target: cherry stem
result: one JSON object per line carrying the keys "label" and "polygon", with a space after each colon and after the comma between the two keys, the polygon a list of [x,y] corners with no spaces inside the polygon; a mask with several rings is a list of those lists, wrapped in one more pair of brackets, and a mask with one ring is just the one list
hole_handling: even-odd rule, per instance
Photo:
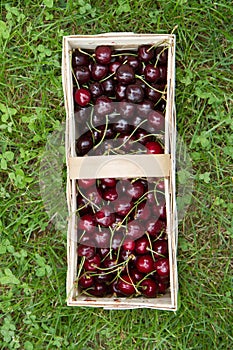
{"label": "cherry stem", "polygon": [[77,279],[77,283],[80,277],[81,272],[84,264],[85,259],[84,255],[81,259],[79,266],[79,267],[76,279]]}
{"label": "cherry stem", "polygon": [[91,200],[90,198],[86,197],[80,189],[81,188],[77,185],[79,193],[80,193],[83,198],[84,196],[84,200],[85,198],[89,203],[90,201],[90,204],[94,206],[99,210],[101,209],[92,201]]}
{"label": "cherry stem", "polygon": [[123,56],[128,55],[126,56],[130,55],[133,56],[137,56],[137,54],[135,53],[126,53],[128,52],[124,53],[125,52],[121,53],[117,53],[112,55],[112,57]]}
{"label": "cherry stem", "polygon": [[79,51],[84,54],[90,57],[96,62],[95,58],[93,57],[96,55],[92,54],[92,55],[87,52],[84,51],[80,48],[78,48]]}
{"label": "cherry stem", "polygon": [[101,83],[115,75],[116,72],[113,72],[113,73],[108,76],[107,76],[98,82],[100,82]]}
{"label": "cherry stem", "polygon": [[[104,132],[102,137],[98,144],[96,144],[93,148],[95,151],[96,149],[96,148],[100,146],[105,138],[107,130],[108,124],[108,117],[109,116],[105,115],[106,120]],[[94,129],[98,132],[100,132],[100,130],[96,129]]]}
{"label": "cherry stem", "polygon": [[153,48],[156,48],[163,45],[163,44],[167,43],[167,40],[164,40],[161,42],[153,44],[150,48],[147,49],[147,52],[151,51]]}
{"label": "cherry stem", "polygon": [[145,80],[139,75],[136,74],[135,77],[141,80],[149,87],[153,90],[159,93],[164,94],[165,92],[165,88],[164,91],[159,90],[153,87]]}
{"label": "cherry stem", "polygon": [[[148,250],[152,251],[152,244],[150,236],[148,232],[147,231],[145,232],[149,242],[150,248]],[[155,261],[155,257],[152,255],[153,260]]]}

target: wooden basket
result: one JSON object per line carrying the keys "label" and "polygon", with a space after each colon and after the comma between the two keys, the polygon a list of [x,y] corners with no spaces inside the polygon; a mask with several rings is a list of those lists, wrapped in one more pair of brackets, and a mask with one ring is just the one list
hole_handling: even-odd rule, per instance
{"label": "wooden basket", "polygon": [[[175,156],[176,134],[176,122],[174,98],[175,76],[175,35],[169,35],[118,33],[108,33],[99,35],[81,35],[67,36],[63,38],[62,73],[66,113],[66,150],[67,172],[67,197],[69,216],[67,239],[67,259],[68,263],[67,280],[67,304],[71,306],[81,306],[102,307],[106,309],[119,309],[148,308],[177,311],[177,297],[178,289],[176,256],[177,248],[177,222],[175,178]],[[80,295],[76,287],[77,269],[77,242],[76,233],[77,229],[76,206],[76,182],[78,178],[125,177],[143,176],[144,172],[149,176],[164,176],[167,219],[167,232],[169,253],[170,275],[170,288],[166,294],[155,298],[136,297],[132,298],[123,298],[107,297],[99,298]],[[136,50],[139,45],[147,44],[151,46],[152,42],[159,45],[168,44],[167,97],[165,136],[165,155],[143,155],[139,156],[129,155],[123,157],[119,156],[110,156],[76,157],[75,148],[75,121],[73,99],[73,88],[70,52],[77,47],[86,50],[92,50],[99,45],[108,45],[113,46],[115,50],[130,49]],[[106,167],[106,157],[108,162]]]}

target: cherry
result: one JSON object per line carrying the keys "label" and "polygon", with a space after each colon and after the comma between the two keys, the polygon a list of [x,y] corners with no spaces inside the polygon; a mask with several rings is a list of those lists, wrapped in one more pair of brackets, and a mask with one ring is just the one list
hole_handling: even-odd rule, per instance
{"label": "cherry", "polygon": [[141,181],[139,180],[137,180],[131,183],[132,186],[127,189],[127,193],[133,200],[138,199],[145,193],[145,189]]}
{"label": "cherry", "polygon": [[112,56],[112,50],[110,46],[106,46],[100,45],[102,46],[97,46],[95,49],[95,55],[96,61],[100,62],[98,63],[106,64],[110,63]]}
{"label": "cherry", "polygon": [[79,256],[83,256],[87,258],[90,258],[94,256],[95,254],[95,249],[94,247],[81,244],[79,244],[77,250],[78,257]]}
{"label": "cherry", "polygon": [[115,188],[109,188],[105,190],[102,195],[102,198],[107,201],[114,201],[118,198],[118,194]]}
{"label": "cherry", "polygon": [[143,235],[143,236],[136,240],[135,243],[135,252],[140,255],[144,255],[144,254],[148,253],[148,248],[150,248],[150,243],[146,235]]}
{"label": "cherry", "polygon": [[129,240],[127,239],[135,240],[139,238],[144,234],[144,230],[142,226],[137,222],[136,221],[132,221],[127,224],[126,235],[126,239]]}
{"label": "cherry", "polygon": [[163,113],[153,110],[155,111],[151,111],[148,116],[148,122],[150,126],[152,126],[155,131],[165,131],[165,118],[163,114]]}
{"label": "cherry", "polygon": [[79,215],[82,216],[86,214],[91,214],[92,212],[92,208],[88,203],[86,199],[84,199],[78,192],[77,199],[77,210]]}
{"label": "cherry", "polygon": [[77,66],[75,69],[74,74],[75,72],[75,76],[79,83],[82,84],[88,83],[91,77],[91,74],[89,68],[86,66]]}
{"label": "cherry", "polygon": [[123,118],[118,118],[115,122],[113,127],[114,131],[116,131],[118,133],[127,133],[131,131],[131,125],[129,124],[127,119]]}
{"label": "cherry", "polygon": [[94,296],[101,297],[105,296],[107,292],[107,287],[105,283],[101,282],[95,282],[94,286],[92,288],[88,289],[88,293],[89,293]]}
{"label": "cherry", "polygon": [[157,47],[155,50],[156,59],[157,59],[159,64],[164,65],[168,64],[167,63],[168,57],[168,53],[167,48],[165,51],[164,47],[160,46],[162,47]]}
{"label": "cherry", "polygon": [[104,95],[100,95],[96,100],[95,106],[94,109],[96,114],[100,116],[105,116],[109,114],[113,111],[113,107],[112,100],[108,97]]}
{"label": "cherry", "polygon": [[142,102],[144,97],[144,92],[141,86],[136,84],[130,84],[132,85],[128,85],[126,89],[126,98],[129,102],[136,103]]}
{"label": "cherry", "polygon": [[137,109],[139,114],[143,116],[147,117],[150,111],[151,112],[153,110],[154,106],[153,102],[150,100],[144,99],[143,101],[137,104]]}
{"label": "cherry", "polygon": [[135,78],[135,74],[133,68],[128,64],[123,64],[117,69],[116,73],[116,77],[117,81],[121,84],[126,85],[133,83]]}
{"label": "cherry", "polygon": [[[152,82],[151,87],[146,86],[148,87],[145,88],[147,98],[153,102],[153,103],[157,103],[160,100],[161,96],[161,92],[158,92],[161,91],[162,91],[160,86],[156,84],[153,84]],[[158,91],[156,91],[157,89]]]}
{"label": "cherry", "polygon": [[110,247],[110,241],[111,235],[109,229],[104,229],[102,228],[100,232],[100,230],[96,230],[93,234],[93,237],[95,241],[96,245],[96,247],[101,248],[106,248]]}
{"label": "cherry", "polygon": [[80,189],[86,189],[91,187],[95,184],[96,180],[94,179],[79,179],[78,181],[78,185]]}
{"label": "cherry", "polygon": [[153,218],[147,221],[145,229],[152,237],[156,237],[163,231],[165,227],[164,222],[160,220],[155,220],[157,219]]}
{"label": "cherry", "polygon": [[101,271],[98,271],[98,276],[97,274],[94,278],[95,281],[99,283],[103,283],[104,281],[104,283],[109,282],[113,279],[114,275],[113,273],[110,273],[103,270],[99,270]]}
{"label": "cherry", "polygon": [[134,285],[133,285],[131,280],[129,276],[128,275],[124,275],[120,277],[117,284],[117,289],[123,294],[127,296],[134,294],[136,291]]}
{"label": "cherry", "polygon": [[85,231],[90,233],[94,231],[95,225],[95,221],[92,215],[88,214],[86,214],[81,217],[78,222],[78,228],[81,230],[85,230]]}
{"label": "cherry", "polygon": [[147,149],[147,153],[150,154],[163,154],[164,152],[163,148],[162,147],[159,142],[154,141],[150,141],[146,143],[145,146]]}
{"label": "cherry", "polygon": [[145,297],[154,298],[157,296],[158,291],[158,287],[155,281],[151,278],[146,278],[148,279],[144,279],[140,284],[140,289],[142,293]]}
{"label": "cherry", "polygon": [[103,206],[100,210],[95,213],[95,219],[97,223],[98,224],[104,227],[108,227],[112,225],[112,224],[115,220],[115,214],[111,212],[108,206]]}
{"label": "cherry", "polygon": [[131,269],[130,272],[130,277],[131,277],[133,282],[136,283],[142,280],[144,276],[144,274],[140,272],[139,272],[135,267]]}
{"label": "cherry", "polygon": [[99,81],[106,77],[108,72],[108,66],[100,63],[93,63],[91,67],[91,75],[93,79],[94,80]]}
{"label": "cherry", "polygon": [[133,206],[134,205],[130,202],[129,201],[128,197],[121,197],[121,199],[117,200],[114,206],[115,212],[119,215],[124,217],[129,213]]}
{"label": "cherry", "polygon": [[113,96],[114,94],[114,90],[115,86],[114,82],[112,78],[110,78],[105,80],[104,80],[101,84],[105,94],[108,96]]}
{"label": "cherry", "polygon": [[128,251],[132,251],[131,252],[135,249],[135,241],[133,240],[126,239],[128,240],[125,240],[122,246],[123,249]]}
{"label": "cherry", "polygon": [[142,45],[138,47],[138,56],[141,61],[146,62],[147,62],[153,59],[154,57],[154,51],[152,48],[150,51],[150,46],[148,45]]}
{"label": "cherry", "polygon": [[154,242],[153,243],[153,254],[155,258],[166,257],[168,254],[168,245],[167,240],[158,240]]}
{"label": "cherry", "polygon": [[86,271],[93,272],[97,271],[98,267],[100,267],[101,261],[100,256],[97,254],[92,257],[88,259],[86,258],[84,262],[84,267]]}
{"label": "cherry", "polygon": [[113,61],[115,62],[111,62],[109,65],[109,73],[111,74],[115,73],[117,69],[118,69],[121,64],[119,61]]}
{"label": "cherry", "polygon": [[137,270],[140,272],[147,274],[153,271],[154,269],[154,261],[151,255],[142,255],[138,257],[137,256],[136,264],[135,262]]}
{"label": "cherry", "polygon": [[82,135],[76,140],[76,152],[78,156],[82,156],[88,153],[93,147],[93,141],[89,134],[86,134],[86,133]]}
{"label": "cherry", "polygon": [[118,181],[114,178],[103,178],[99,181],[107,187],[115,187],[117,182]]}
{"label": "cherry", "polygon": [[101,83],[98,82],[94,82],[89,85],[89,90],[93,98],[95,99],[103,94],[103,88]]}
{"label": "cherry", "polygon": [[93,286],[94,282],[94,277],[87,273],[82,274],[79,278],[78,283],[78,285],[82,288],[88,288],[92,286]]}
{"label": "cherry", "polygon": [[160,203],[159,205],[154,205],[152,209],[153,213],[157,216],[155,217],[159,217],[160,220],[165,221],[166,221],[166,207],[164,203]]}
{"label": "cherry", "polygon": [[88,66],[89,62],[89,58],[88,55],[86,55],[82,53],[77,49],[72,53],[72,64],[73,68],[77,67],[78,66]]}
{"label": "cherry", "polygon": [[115,93],[116,99],[117,101],[121,101],[121,100],[125,99],[126,95],[126,86],[121,84],[117,84],[115,87]]}
{"label": "cherry", "polygon": [[80,88],[75,91],[75,93],[74,97],[75,101],[79,106],[84,107],[91,101],[91,95],[90,91],[84,88]]}
{"label": "cherry", "polygon": [[126,100],[122,100],[119,104],[118,110],[119,108],[119,114],[120,112],[121,116],[126,117],[128,118],[133,116],[135,112],[135,104],[131,103]]}
{"label": "cherry", "polygon": [[142,202],[138,204],[135,211],[134,218],[136,220],[146,220],[150,217],[151,213],[150,209],[148,205],[144,205],[146,204],[143,202]]}
{"label": "cherry", "polygon": [[110,285],[110,289],[109,287],[111,293],[116,296],[121,297],[125,295],[119,291],[121,290],[118,289],[118,281],[117,279]]}
{"label": "cherry", "polygon": [[138,128],[135,134],[135,139],[143,145],[146,145],[147,142],[152,141],[152,138],[146,130],[142,128]]}
{"label": "cherry", "polygon": [[158,275],[163,277],[164,276],[169,276],[169,259],[167,258],[162,258],[158,259],[154,264],[154,268],[156,269]]}
{"label": "cherry", "polygon": [[110,251],[110,250],[109,246],[108,248],[97,248],[97,250],[101,258],[105,258],[109,255]]}
{"label": "cherry", "polygon": [[167,80],[167,67],[165,66],[161,66],[159,67],[160,75],[160,79],[158,80],[166,82]]}
{"label": "cherry", "polygon": [[139,59],[135,56],[129,56],[127,59],[127,64],[133,68],[134,70],[135,71],[139,71],[137,70],[141,69],[142,64],[141,63]]}
{"label": "cherry", "polygon": [[152,64],[148,64],[148,66],[147,64],[144,70],[144,75],[147,82],[151,83],[155,83],[160,77],[160,71],[158,67],[154,67]]}

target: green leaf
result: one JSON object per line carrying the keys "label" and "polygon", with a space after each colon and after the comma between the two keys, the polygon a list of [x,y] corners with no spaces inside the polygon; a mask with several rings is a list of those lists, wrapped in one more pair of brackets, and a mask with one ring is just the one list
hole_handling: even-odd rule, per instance
{"label": "green leaf", "polygon": [[33,344],[29,341],[26,341],[24,344],[24,349],[27,350],[33,350],[34,348]]}
{"label": "green leaf", "polygon": [[206,172],[202,174],[198,174],[200,175],[198,176],[200,180],[204,180],[205,183],[209,183],[210,181],[210,172]]}
{"label": "green leaf", "polygon": [[7,26],[5,22],[1,20],[0,21],[0,37],[4,37],[2,38],[5,39],[9,38],[10,33],[8,29],[7,30]]}
{"label": "green leaf", "polygon": [[37,269],[36,272],[36,276],[41,277],[45,276],[45,267],[41,267]]}
{"label": "green leaf", "polygon": [[1,168],[2,170],[6,170],[7,168],[7,163],[5,159],[3,158],[1,158]]}
{"label": "green leaf", "polygon": [[10,269],[7,268],[4,270],[5,276],[1,276],[0,279],[0,284],[4,285],[15,284],[19,284],[20,282],[20,280],[14,276]]}
{"label": "green leaf", "polygon": [[43,2],[46,7],[51,8],[52,8],[54,3],[53,0],[44,0]]}
{"label": "green leaf", "polygon": [[11,151],[6,151],[4,154],[4,158],[8,160],[8,161],[12,161],[14,158],[14,153]]}

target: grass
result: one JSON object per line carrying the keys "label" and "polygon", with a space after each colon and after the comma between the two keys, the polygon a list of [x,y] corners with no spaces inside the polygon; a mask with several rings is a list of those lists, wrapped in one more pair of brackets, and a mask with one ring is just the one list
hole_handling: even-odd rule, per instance
{"label": "grass", "polygon": [[[1,64],[0,71],[0,111],[1,115],[0,194],[0,257],[1,261],[0,280],[0,307],[1,311],[0,332],[0,349],[70,349],[97,349],[144,349],[153,350],[176,349],[229,350],[233,348],[232,277],[232,246],[233,230],[232,211],[232,163],[233,145],[232,98],[233,10],[229,1],[196,0],[142,1],[120,0],[116,1],[86,0],[0,1],[1,16],[0,25]],[[49,136],[62,130],[61,124],[65,119],[61,78],[62,35],[79,34],[90,34],[114,31],[132,31],[140,33],[171,33],[175,26],[177,38],[176,67],[176,98],[178,131],[187,146],[192,161],[194,186],[191,204],[179,226],[178,266],[179,270],[179,309],[176,313],[146,310],[108,311],[99,309],[67,308],[65,298],[66,258],[66,239],[65,224],[58,228],[49,219],[41,196],[40,183],[40,164]],[[54,198],[63,201],[65,186],[57,183],[57,187],[64,190]]]}

